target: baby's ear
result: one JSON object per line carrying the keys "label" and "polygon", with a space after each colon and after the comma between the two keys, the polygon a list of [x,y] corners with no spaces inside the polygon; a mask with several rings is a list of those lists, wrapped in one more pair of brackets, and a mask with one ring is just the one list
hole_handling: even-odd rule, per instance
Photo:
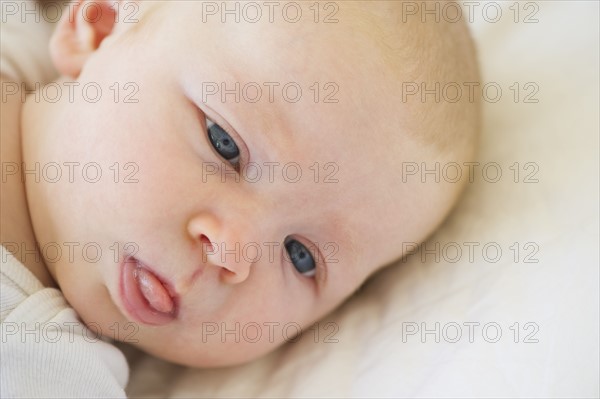
{"label": "baby's ear", "polygon": [[114,0],[79,0],[74,2],[70,2],[57,25],[50,43],[50,51],[52,59],[56,68],[61,74],[76,78],[80,73],[89,56],[94,53],[105,39],[114,33],[115,23],[118,19],[117,11],[119,3]]}

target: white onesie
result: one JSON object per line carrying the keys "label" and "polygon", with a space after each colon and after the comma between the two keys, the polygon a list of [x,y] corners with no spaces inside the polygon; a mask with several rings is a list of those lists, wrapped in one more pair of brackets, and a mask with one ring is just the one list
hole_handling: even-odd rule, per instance
{"label": "white onesie", "polygon": [[87,328],[68,304],[58,289],[44,287],[35,276],[6,249],[0,245],[1,264],[0,269],[0,313],[1,339],[0,398],[25,397],[79,397],[102,397],[121,398],[126,397],[124,389],[128,380],[129,370],[124,354],[114,346],[99,338],[95,332]]}

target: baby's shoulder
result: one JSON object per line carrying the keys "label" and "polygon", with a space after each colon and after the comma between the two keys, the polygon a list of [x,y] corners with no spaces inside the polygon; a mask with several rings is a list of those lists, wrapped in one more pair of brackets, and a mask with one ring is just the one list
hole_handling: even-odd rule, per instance
{"label": "baby's shoulder", "polygon": [[[62,294],[58,289],[45,287],[36,276],[7,249],[3,246],[0,246],[0,322],[19,317],[15,312],[19,314],[27,315],[30,308],[35,310],[34,315],[41,320],[50,318],[59,311],[67,307],[67,303]],[[26,319],[30,319],[29,315]]]}

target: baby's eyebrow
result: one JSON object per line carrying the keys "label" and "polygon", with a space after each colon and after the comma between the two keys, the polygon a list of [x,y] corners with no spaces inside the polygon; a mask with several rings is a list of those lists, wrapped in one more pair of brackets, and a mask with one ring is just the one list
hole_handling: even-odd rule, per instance
{"label": "baby's eyebrow", "polygon": [[289,129],[282,126],[278,121],[282,119],[283,114],[270,107],[263,107],[259,110],[257,107],[251,110],[249,117],[253,119],[244,124],[248,126],[248,134],[252,136],[247,139],[253,142],[255,149],[259,154],[262,159],[267,159],[276,162],[285,159],[286,147],[280,143],[282,137]]}
{"label": "baby's eyebrow", "polygon": [[[302,139],[302,135],[296,133],[295,126],[286,125],[281,121],[289,118],[282,119],[282,114],[275,114],[271,108],[263,112],[254,112],[255,118],[244,115],[240,119],[240,128],[244,131],[240,135],[247,143],[249,151],[253,151],[255,156],[250,158],[258,159],[262,162],[275,162],[280,170],[286,165],[293,162],[301,164],[303,169],[307,165],[319,161],[311,158],[311,154],[307,151],[303,149]],[[245,121],[252,118],[249,122]],[[310,171],[304,171],[305,174]]]}
{"label": "baby's eyebrow", "polygon": [[[328,237],[335,237],[335,239],[326,241],[325,244],[329,243],[334,244],[337,248],[337,254],[339,255],[343,254],[344,257],[348,257],[354,261],[359,254],[357,248],[357,238],[355,232],[347,222],[348,216],[337,212],[332,212],[328,214],[327,230],[325,234]],[[330,258],[340,263],[341,261],[340,256],[336,256],[335,258]]]}

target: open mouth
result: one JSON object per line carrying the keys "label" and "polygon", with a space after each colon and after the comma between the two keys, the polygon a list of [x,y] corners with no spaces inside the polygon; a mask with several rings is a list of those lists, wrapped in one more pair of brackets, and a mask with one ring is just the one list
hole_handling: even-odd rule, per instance
{"label": "open mouth", "polygon": [[156,275],[148,266],[144,264],[134,257],[129,256],[124,259],[121,267],[120,286],[121,299],[126,309],[130,316],[139,322],[150,325],[164,325],[174,320],[177,314],[177,299],[170,289],[169,284]]}

